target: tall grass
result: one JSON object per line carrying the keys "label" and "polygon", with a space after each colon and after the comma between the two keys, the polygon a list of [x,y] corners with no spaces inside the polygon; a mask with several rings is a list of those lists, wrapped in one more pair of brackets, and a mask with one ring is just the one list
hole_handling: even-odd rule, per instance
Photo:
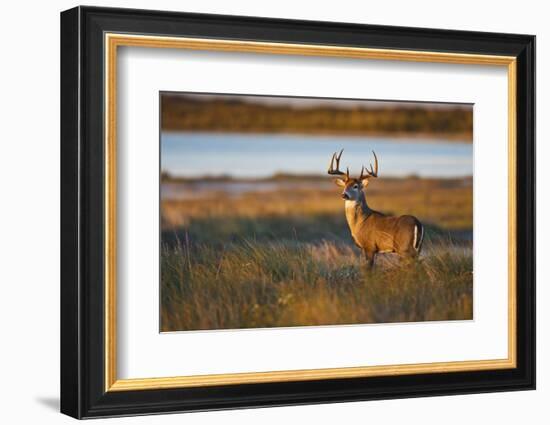
{"label": "tall grass", "polygon": [[347,245],[330,242],[314,244],[287,241],[262,243],[249,240],[226,244],[221,250],[205,244],[190,245],[184,241],[172,247],[164,246],[162,250],[162,331],[343,324],[468,319],[472,319],[472,260],[471,251],[462,247],[441,247],[423,258],[419,263],[401,266],[392,258],[381,258],[375,271],[366,270],[358,253]]}
{"label": "tall grass", "polygon": [[238,197],[216,195],[201,199],[162,202],[163,230],[161,252],[161,331],[297,326],[472,319],[472,255],[471,236],[471,186],[410,179],[388,183],[394,190],[370,192],[373,208],[414,214],[428,225],[421,259],[415,264],[402,265],[395,256],[388,254],[378,255],[374,271],[367,270],[359,250],[353,246],[345,220],[342,203],[335,190],[307,190],[303,188],[288,192],[246,193]]}

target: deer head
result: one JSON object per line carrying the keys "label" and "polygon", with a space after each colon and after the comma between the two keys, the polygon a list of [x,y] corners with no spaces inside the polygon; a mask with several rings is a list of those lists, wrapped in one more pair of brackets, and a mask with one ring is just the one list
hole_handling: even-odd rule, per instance
{"label": "deer head", "polygon": [[344,188],[342,194],[342,198],[345,200],[350,200],[357,201],[363,194],[362,190],[368,185],[369,179],[378,177],[378,162],[377,157],[374,151],[373,152],[375,163],[374,170],[372,164],[370,164],[370,170],[363,166],[359,178],[353,178],[349,176],[349,167],[347,167],[345,173],[340,170],[340,160],[343,152],[343,148],[338,154],[336,152],[332,155],[327,174],[341,176],[335,179],[335,183],[339,186]]}

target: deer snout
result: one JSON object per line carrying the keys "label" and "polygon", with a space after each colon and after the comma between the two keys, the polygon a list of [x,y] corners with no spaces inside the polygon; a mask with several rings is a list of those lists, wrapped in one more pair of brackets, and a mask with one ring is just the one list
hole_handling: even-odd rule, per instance
{"label": "deer snout", "polygon": [[349,195],[345,192],[343,192],[341,196],[342,198],[342,199],[346,200],[350,200],[350,199]]}

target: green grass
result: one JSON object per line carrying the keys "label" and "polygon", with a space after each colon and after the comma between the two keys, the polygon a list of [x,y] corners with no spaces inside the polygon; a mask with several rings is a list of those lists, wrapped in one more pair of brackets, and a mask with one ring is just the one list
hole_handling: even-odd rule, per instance
{"label": "green grass", "polygon": [[402,265],[393,254],[378,255],[374,271],[367,270],[360,252],[352,243],[337,190],[300,191],[248,194],[235,198],[219,196],[185,201],[162,202],[163,224],[161,254],[161,331],[250,328],[472,319],[473,300],[472,295],[471,187],[453,186],[405,180],[401,184],[393,182],[393,190],[373,192],[373,207],[415,214],[427,227],[421,260],[414,264]]}
{"label": "green grass", "polygon": [[374,272],[366,270],[359,253],[347,245],[330,242],[314,244],[293,241],[275,242],[244,241],[227,244],[221,249],[204,244],[191,245],[184,242],[171,247],[164,246],[162,252],[162,331],[344,324],[472,319],[472,258],[470,249],[461,247],[440,247],[434,252],[428,254],[417,264],[402,266],[388,256],[380,257]]}

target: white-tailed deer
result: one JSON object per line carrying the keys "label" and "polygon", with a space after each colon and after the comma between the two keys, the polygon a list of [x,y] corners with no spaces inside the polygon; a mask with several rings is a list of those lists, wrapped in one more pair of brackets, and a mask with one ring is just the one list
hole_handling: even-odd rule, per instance
{"label": "white-tailed deer", "polygon": [[369,267],[373,267],[376,253],[396,253],[404,259],[414,259],[418,257],[421,249],[424,233],[424,227],[417,218],[409,215],[397,216],[388,216],[373,210],[368,206],[364,190],[369,183],[369,179],[378,177],[378,160],[374,152],[375,166],[370,165],[370,170],[363,166],[359,178],[353,178],[349,177],[349,168],[344,172],[340,171],[340,159],[343,153],[343,149],[338,153],[333,153],[327,174],[341,176],[334,181],[339,186],[343,187],[342,197],[345,201],[345,214],[354,242],[363,252]]}

